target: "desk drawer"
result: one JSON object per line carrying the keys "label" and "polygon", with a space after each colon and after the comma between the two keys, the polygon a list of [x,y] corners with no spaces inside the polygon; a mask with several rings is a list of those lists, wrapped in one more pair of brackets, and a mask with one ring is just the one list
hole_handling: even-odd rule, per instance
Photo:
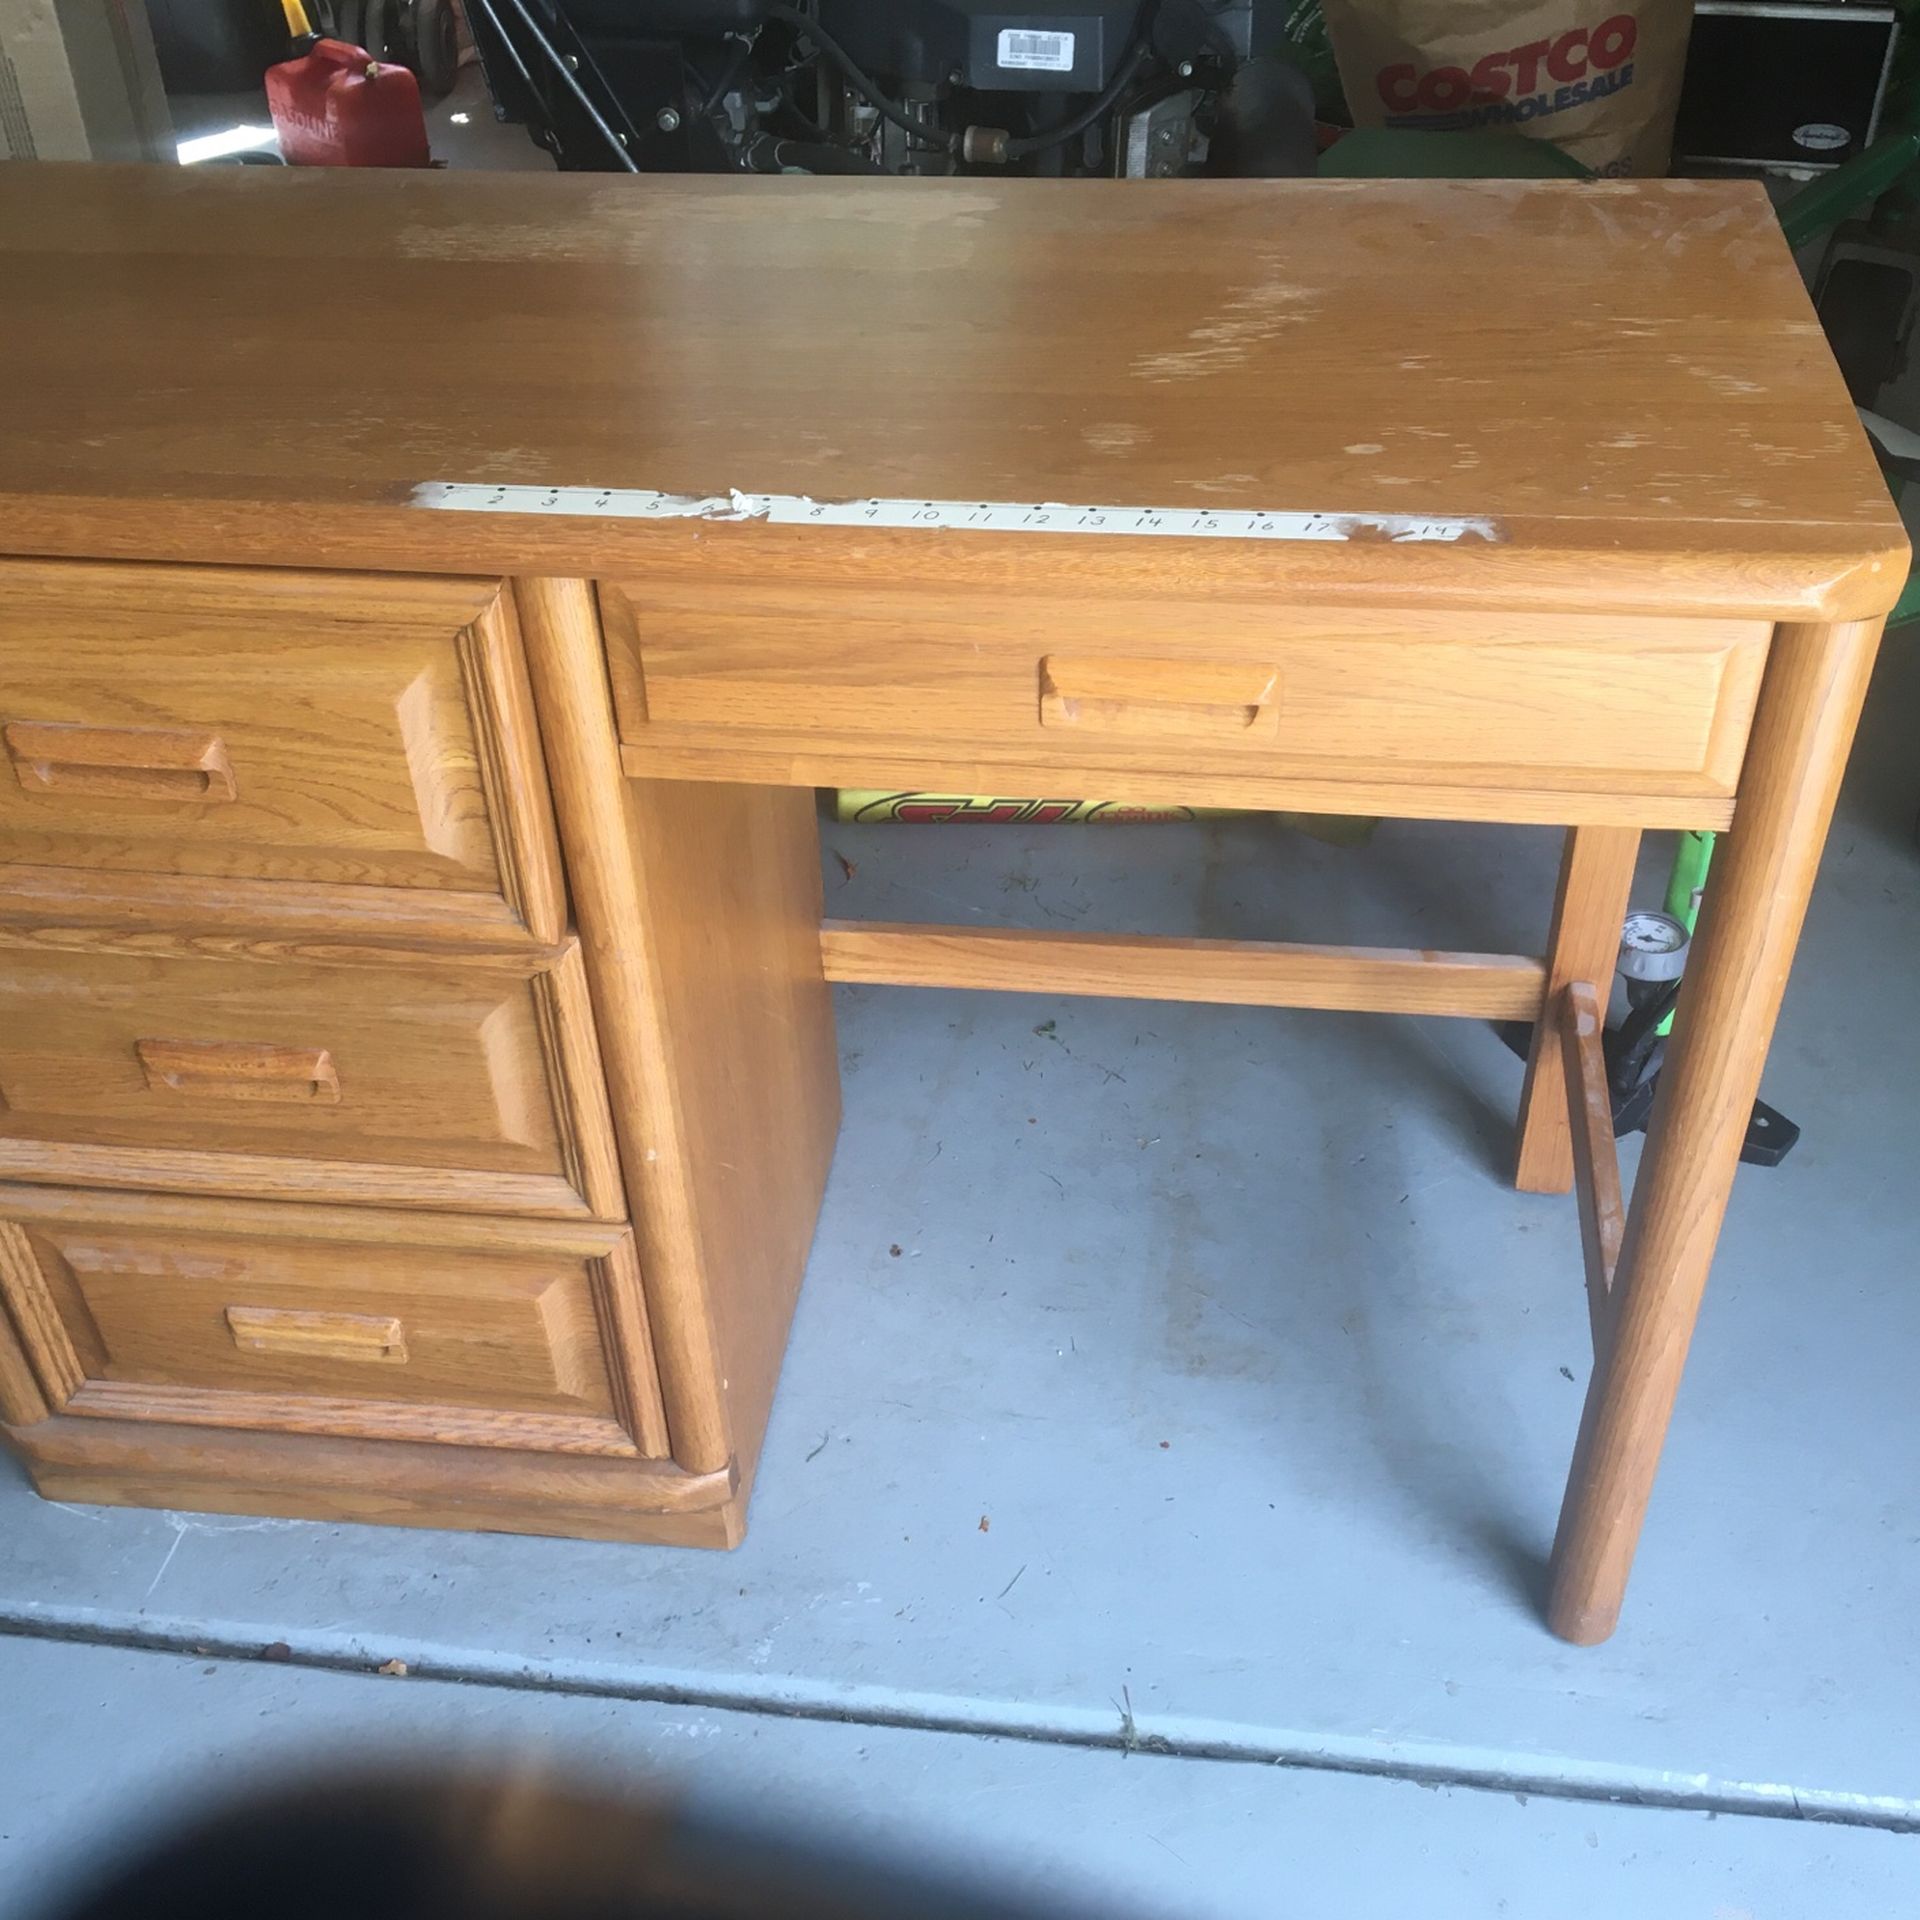
{"label": "desk drawer", "polygon": [[804,778],[903,777],[919,766],[936,780],[976,769],[1047,775],[1057,793],[1084,768],[1087,791],[1137,798],[1141,780],[1164,785],[1207,775],[1322,783],[1719,796],[1733,793],[1771,629],[1765,623],[1348,610],[1208,601],[1181,607],[980,591],[930,595],[872,587],[766,584],[721,590],[669,579],[601,586],[622,736],[633,771],[743,778],[781,765]]}
{"label": "desk drawer", "polygon": [[0,948],[0,1173],[49,1180],[541,1214],[622,1217],[610,1126],[577,945],[528,960],[369,955],[338,965],[235,947],[203,952],[180,940],[79,948],[12,934]]}
{"label": "desk drawer", "polygon": [[18,1189],[0,1190],[0,1342],[11,1324],[17,1356],[0,1413],[22,1425],[46,1412],[234,1428],[634,1456],[665,1451],[631,1236],[623,1229],[462,1220],[415,1220],[321,1208],[281,1208]]}
{"label": "desk drawer", "polygon": [[0,896],[32,894],[31,917],[53,917],[63,890],[77,907],[102,894],[124,916],[161,924],[273,924],[281,918],[391,928],[401,938],[558,939],[565,919],[558,858],[510,600],[490,581],[0,561]]}

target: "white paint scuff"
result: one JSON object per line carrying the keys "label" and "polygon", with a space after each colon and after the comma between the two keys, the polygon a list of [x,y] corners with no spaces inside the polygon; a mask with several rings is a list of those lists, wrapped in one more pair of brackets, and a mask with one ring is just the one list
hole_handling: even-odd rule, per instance
{"label": "white paint scuff", "polygon": [[437,510],[625,520],[698,520],[715,523],[762,522],[773,525],[1090,536],[1171,537],[1285,542],[1375,540],[1403,543],[1499,542],[1505,537],[1498,522],[1484,518],[1340,512],[1301,512],[939,500],[871,499],[820,502],[805,496],[744,493],[704,496],[644,490],[429,482],[414,488],[412,505]]}

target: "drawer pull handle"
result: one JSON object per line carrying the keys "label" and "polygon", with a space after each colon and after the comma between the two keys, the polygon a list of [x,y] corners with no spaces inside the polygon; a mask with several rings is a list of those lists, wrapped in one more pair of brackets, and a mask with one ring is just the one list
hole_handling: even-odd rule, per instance
{"label": "drawer pull handle", "polygon": [[227,1306],[224,1316],[236,1346],[250,1352],[280,1356],[406,1365],[408,1355],[403,1324],[397,1317],[241,1306]]}
{"label": "drawer pull handle", "polygon": [[286,1104],[337,1104],[341,1098],[338,1074],[328,1050],[234,1042],[203,1042],[142,1039],[134,1045],[149,1088],[189,1095]]}
{"label": "drawer pull handle", "polygon": [[62,723],[10,722],[1,730],[20,785],[28,792],[153,801],[233,802],[238,795],[225,744],[217,734],[199,730],[152,728],[108,728]]}
{"label": "drawer pull handle", "polygon": [[1044,727],[1199,740],[1242,737],[1273,738],[1279,734],[1278,669],[1267,665],[1221,662],[1047,656],[1040,663],[1040,724]]}

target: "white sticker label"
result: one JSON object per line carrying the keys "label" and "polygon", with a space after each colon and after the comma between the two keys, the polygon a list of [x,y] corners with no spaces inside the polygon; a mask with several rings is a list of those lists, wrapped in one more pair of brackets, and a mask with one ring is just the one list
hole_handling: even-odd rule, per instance
{"label": "white sticker label", "polygon": [[1812,122],[1804,124],[1795,129],[1792,136],[1796,144],[1813,151],[1835,151],[1850,144],[1852,136],[1845,127],[1836,124]]}
{"label": "white sticker label", "polygon": [[820,502],[808,497],[734,492],[714,497],[651,491],[430,481],[414,489],[413,505],[437,510],[608,519],[737,523],[916,531],[1218,539],[1264,542],[1377,540],[1420,544],[1502,540],[1499,524],[1489,519],[1367,513],[1300,512],[870,498]]}
{"label": "white sticker label", "polygon": [[998,38],[998,64],[1001,69],[1071,73],[1075,63],[1076,36],[1072,33],[1025,30],[1002,30]]}

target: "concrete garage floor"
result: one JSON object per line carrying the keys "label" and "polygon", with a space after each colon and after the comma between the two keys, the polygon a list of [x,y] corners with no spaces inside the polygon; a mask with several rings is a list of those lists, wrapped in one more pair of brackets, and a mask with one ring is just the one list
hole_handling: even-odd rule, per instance
{"label": "concrete garage floor", "polygon": [[[1920,1230],[1911,1145],[1920,1062],[1917,649],[1896,639],[1883,663],[1766,1084],[1807,1135],[1783,1169],[1742,1173],[1624,1625],[1609,1646],[1578,1652],[1544,1634],[1534,1602],[1585,1382],[1587,1341],[1572,1204],[1514,1195],[1502,1182],[1520,1066],[1480,1024],[851,989],[840,996],[848,1117],[745,1546],[734,1556],[51,1506],[0,1470],[0,1911],[127,1819],[343,1746],[537,1750],[621,1783],[653,1772],[1147,1912],[1251,1920],[1283,1912],[1854,1917],[1920,1910],[1920,1666],[1911,1625],[1920,1557]],[[1557,844],[1548,832],[1387,823],[1368,849],[1334,850],[1254,819],[1171,829],[825,829],[830,910],[841,914],[1525,948],[1541,937]],[[1650,836],[1640,897],[1656,901],[1668,841]]]}

